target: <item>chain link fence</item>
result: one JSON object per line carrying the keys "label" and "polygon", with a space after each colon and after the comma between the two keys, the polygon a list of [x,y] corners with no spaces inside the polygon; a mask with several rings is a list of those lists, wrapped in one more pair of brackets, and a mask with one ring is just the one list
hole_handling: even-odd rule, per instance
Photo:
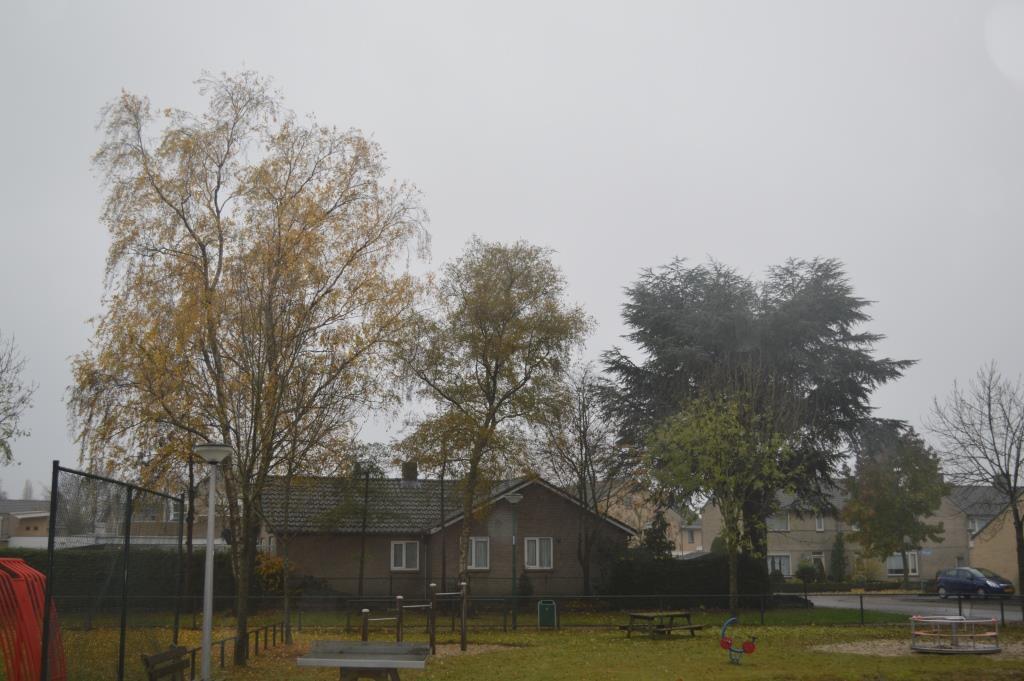
{"label": "chain link fence", "polygon": [[[46,602],[55,606],[57,622],[44,621],[44,642],[50,627],[61,627],[68,681],[144,679],[140,655],[159,652],[178,642],[183,568],[182,545],[184,499],[93,474],[64,468],[54,461],[46,570],[47,579]],[[42,681],[54,678],[44,666]]]}

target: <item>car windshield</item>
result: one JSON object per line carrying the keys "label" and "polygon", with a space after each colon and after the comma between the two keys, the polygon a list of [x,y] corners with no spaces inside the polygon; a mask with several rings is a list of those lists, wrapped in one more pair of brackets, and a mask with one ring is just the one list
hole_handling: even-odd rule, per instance
{"label": "car windshield", "polygon": [[986,578],[991,579],[1002,580],[1001,576],[985,568],[972,568],[975,572],[979,573]]}

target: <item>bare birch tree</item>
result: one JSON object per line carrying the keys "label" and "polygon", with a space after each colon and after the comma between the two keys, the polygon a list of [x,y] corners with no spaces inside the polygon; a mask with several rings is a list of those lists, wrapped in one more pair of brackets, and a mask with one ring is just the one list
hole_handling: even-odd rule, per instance
{"label": "bare birch tree", "polygon": [[951,481],[963,485],[993,486],[1006,504],[1014,529],[1019,584],[1024,584],[1024,448],[1024,385],[1019,377],[1013,381],[1001,375],[994,361],[979,370],[965,387],[955,382],[949,396],[942,402],[935,398],[928,427],[939,439],[944,466]]}
{"label": "bare birch tree", "polygon": [[29,434],[21,425],[21,417],[31,406],[35,386],[25,382],[22,375],[25,365],[25,360],[18,351],[13,336],[5,339],[0,333],[0,463],[10,463],[13,459],[12,440]]}

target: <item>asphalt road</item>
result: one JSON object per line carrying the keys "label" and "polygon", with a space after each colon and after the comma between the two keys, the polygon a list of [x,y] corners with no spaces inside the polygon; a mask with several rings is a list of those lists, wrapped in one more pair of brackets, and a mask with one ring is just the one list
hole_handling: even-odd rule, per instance
{"label": "asphalt road", "polygon": [[[957,615],[1000,618],[1000,602],[996,599],[963,598],[962,603],[962,613],[958,611],[957,599],[954,597],[944,600],[934,596],[913,596],[864,594],[864,610],[869,610],[910,615]],[[813,595],[809,597],[815,606],[838,608],[860,608],[858,594],[833,594],[831,595]],[[1021,601],[1016,600],[1003,602],[1007,622],[1023,622]]]}

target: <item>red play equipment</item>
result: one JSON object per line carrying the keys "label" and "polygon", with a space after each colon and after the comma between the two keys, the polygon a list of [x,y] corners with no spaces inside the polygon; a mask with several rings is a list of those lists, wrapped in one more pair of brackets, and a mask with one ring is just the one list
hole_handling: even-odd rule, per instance
{"label": "red play equipment", "polygon": [[[0,560],[0,652],[4,659],[6,678],[10,681],[39,681],[41,674],[43,617],[45,597],[45,576],[29,566],[22,559],[4,558]],[[65,681],[67,675],[62,643],[55,608],[51,606],[48,674],[50,681]]]}

